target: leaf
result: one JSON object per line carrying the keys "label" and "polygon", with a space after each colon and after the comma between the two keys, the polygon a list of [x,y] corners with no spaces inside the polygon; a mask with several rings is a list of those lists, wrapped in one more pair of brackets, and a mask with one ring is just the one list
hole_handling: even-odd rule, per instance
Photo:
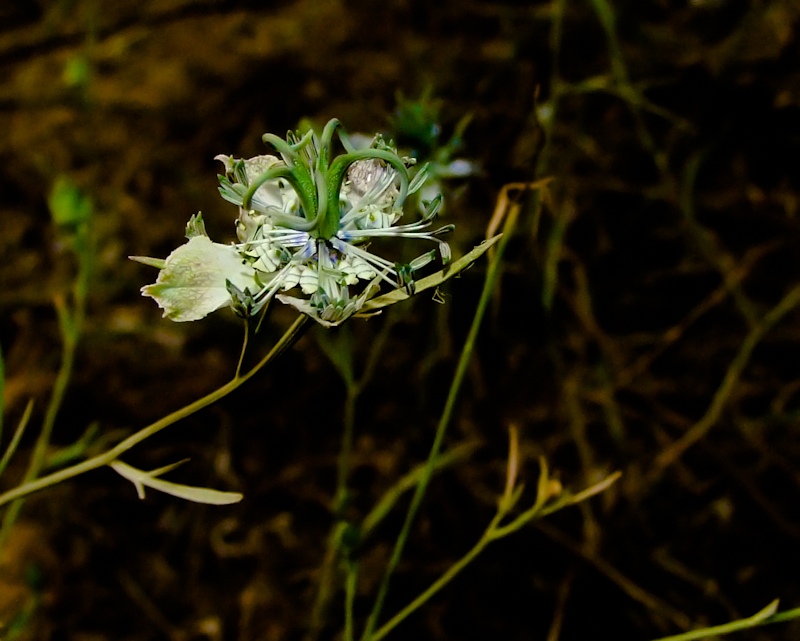
{"label": "leaf", "polygon": [[141,289],[143,295],[152,297],[164,311],[164,317],[179,322],[198,320],[217,309],[231,303],[231,298],[225,281],[230,281],[242,290],[256,286],[254,269],[245,262],[233,246],[214,243],[205,235],[197,235],[171,253],[167,258],[155,284],[146,286]]}
{"label": "leaf", "polygon": [[148,472],[143,471],[128,465],[116,459],[109,464],[112,469],[133,483],[140,498],[145,498],[144,487],[149,487],[173,496],[198,503],[217,505],[225,505],[240,502],[244,496],[239,493],[218,491],[213,489],[177,484],[157,478],[160,474],[166,473],[186,461],[183,461]]}
{"label": "leaf", "polygon": [[139,263],[158,268],[159,269],[163,269],[166,265],[166,260],[142,256],[128,256],[129,259]]}
{"label": "leaf", "polygon": [[[420,280],[414,282],[415,296],[427,289],[434,288],[465,270],[501,238],[502,234],[499,234],[480,244],[467,254],[450,264],[444,269]],[[358,312],[362,313],[380,309],[405,300],[411,297],[404,288],[399,288],[383,295],[367,300]]]}

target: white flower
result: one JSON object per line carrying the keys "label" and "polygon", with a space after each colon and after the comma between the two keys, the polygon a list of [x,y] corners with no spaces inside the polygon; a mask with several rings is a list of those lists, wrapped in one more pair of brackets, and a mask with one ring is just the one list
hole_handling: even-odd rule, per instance
{"label": "white flower", "polygon": [[[220,191],[223,197],[240,208],[236,228],[239,243],[230,247],[203,241],[192,240],[169,257],[156,284],[142,289],[168,311],[164,314],[176,320],[193,320],[229,303],[241,314],[255,314],[273,297],[304,311],[325,326],[337,325],[358,311],[381,281],[413,291],[413,273],[434,259],[435,252],[427,252],[407,265],[398,265],[367,250],[370,241],[384,236],[427,239],[437,243],[443,263],[450,260],[450,247],[437,237],[453,229],[449,226],[427,232],[441,205],[441,197],[428,204],[422,221],[396,227],[406,196],[423,186],[426,169],[422,168],[410,182],[407,168],[414,161],[402,158],[378,136],[369,149],[356,150],[342,131],[338,134],[346,153],[331,159],[332,135],[342,128],[336,120],[330,121],[319,139],[311,131],[303,136],[290,133],[285,141],[268,133],[263,139],[274,146],[281,156],[263,155],[242,161],[223,155],[215,157],[225,165],[225,176],[220,176]],[[363,281],[370,282],[359,295],[351,296],[349,288]],[[298,287],[308,299],[277,294]],[[197,287],[200,282],[214,282],[214,287]],[[182,266],[191,261],[191,271]],[[202,244],[203,252],[195,251]]]}

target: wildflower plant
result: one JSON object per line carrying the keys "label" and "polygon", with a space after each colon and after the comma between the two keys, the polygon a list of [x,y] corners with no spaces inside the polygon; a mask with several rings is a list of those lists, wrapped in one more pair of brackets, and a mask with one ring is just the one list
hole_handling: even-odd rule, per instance
{"label": "wildflower plant", "polygon": [[[406,264],[395,263],[370,250],[373,241],[385,237],[416,238],[436,242],[443,265],[451,263],[451,247],[439,237],[454,229],[451,224],[429,231],[442,204],[441,195],[424,204],[424,216],[417,222],[399,224],[407,196],[422,188],[428,172],[425,165],[411,176],[414,159],[402,156],[378,134],[367,149],[355,149],[338,120],[329,121],[321,134],[289,132],[285,140],[268,133],[262,139],[280,154],[238,159],[223,154],[216,157],[224,165],[224,174],[219,176],[221,196],[240,209],[235,229],[239,242],[229,246],[212,242],[206,234],[201,215],[192,216],[187,226],[188,242],[171,253],[164,262],[135,256],[135,260],[162,267],[156,283],[142,288],[142,293],[155,299],[167,317],[175,321],[195,321],[226,305],[245,318],[258,313],[273,298],[292,306],[327,327],[338,325],[360,311],[366,301],[375,294],[381,281],[414,293],[414,273],[434,260],[438,249],[427,251]],[[334,135],[346,152],[333,158]]]}
{"label": "wildflower plant", "polygon": [[[100,454],[88,456],[89,444],[81,440],[51,460],[84,459],[55,471],[43,468],[42,456],[71,367],[75,339],[66,332],[64,376],[24,483],[0,495],[0,506],[9,504],[0,527],[0,535],[8,532],[27,495],[92,470],[107,466],[133,484],[140,498],[145,498],[145,487],[198,503],[222,505],[241,501],[243,494],[175,483],[161,478],[183,462],[144,471],[123,462],[120,457],[153,435],[231,393],[284,353],[314,321],[329,329],[355,316],[368,316],[424,290],[434,288],[465,269],[496,244],[470,330],[462,350],[427,461],[395,484],[359,524],[338,520],[330,536],[308,632],[313,639],[325,628],[329,602],[337,596],[336,581],[345,593],[345,641],[355,641],[355,596],[359,578],[358,549],[393,508],[402,493],[413,490],[411,503],[368,614],[363,619],[363,641],[379,641],[441,589],[490,543],[515,531],[532,520],[588,498],[617,480],[618,473],[573,496],[549,477],[543,460],[534,506],[518,511],[523,489],[517,482],[519,455],[516,430],[512,427],[507,480],[495,517],[475,547],[399,613],[382,623],[382,607],[431,475],[463,458],[474,446],[465,444],[444,452],[444,438],[500,268],[501,258],[520,208],[513,204],[504,224],[504,234],[492,237],[460,258],[452,260],[450,247],[441,237],[453,229],[452,224],[430,229],[443,203],[441,194],[423,203],[422,217],[415,222],[401,222],[407,197],[423,188],[429,175],[425,166],[414,171],[415,160],[399,155],[393,145],[377,135],[368,148],[355,149],[337,120],[331,120],[320,134],[289,132],[284,140],[268,133],[263,139],[278,152],[247,159],[219,156],[224,172],[219,176],[221,196],[237,207],[236,242],[227,245],[214,242],[207,235],[201,215],[192,216],[186,228],[187,241],[164,259],[131,257],[161,270],[155,283],[142,288],[142,293],[156,300],[166,317],[178,322],[198,320],[216,310],[227,306],[246,319],[244,344],[237,368],[231,381],[194,402],[137,431]],[[246,371],[241,371],[248,343],[248,318],[260,313],[273,298],[300,311],[299,316],[266,354]],[[393,262],[376,252],[383,237],[420,239],[436,244],[407,263]],[[349,461],[353,433],[352,406],[344,425],[334,514],[341,515],[347,493]],[[335,358],[348,383],[348,398],[353,404],[369,373],[356,381],[346,339],[336,343],[346,352]],[[30,404],[0,462],[1,472],[13,454],[30,418]],[[439,255],[444,268],[416,281],[416,273]],[[87,285],[81,275],[76,286],[76,300],[83,306]],[[80,219],[80,199],[67,198],[71,218]],[[333,157],[334,136],[344,151]],[[391,290],[378,296],[381,283],[389,283]],[[82,318],[82,312],[61,319]],[[332,339],[327,351],[335,352]]]}

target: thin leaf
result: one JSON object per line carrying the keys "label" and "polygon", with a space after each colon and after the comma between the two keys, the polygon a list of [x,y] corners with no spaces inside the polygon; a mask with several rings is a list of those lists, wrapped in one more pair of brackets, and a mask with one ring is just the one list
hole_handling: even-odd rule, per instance
{"label": "thin leaf", "polygon": [[[415,282],[415,293],[418,294],[424,290],[436,287],[465,270],[501,238],[503,234],[499,234],[480,244],[467,254],[448,265],[445,269]],[[385,294],[366,301],[360,309],[360,313],[376,310],[406,300],[411,297],[403,288],[399,288]]]}
{"label": "thin leaf", "polygon": [[166,265],[166,261],[167,260],[141,256],[128,256],[129,259],[146,265],[154,267],[158,269],[163,269]]}
{"label": "thin leaf", "polygon": [[155,477],[159,474],[173,469],[184,461],[148,472],[134,468],[116,459],[109,464],[116,472],[133,483],[140,498],[144,498],[144,487],[149,487],[173,496],[198,503],[217,505],[225,505],[239,502],[243,497],[241,493],[225,492],[210,489],[173,483]]}

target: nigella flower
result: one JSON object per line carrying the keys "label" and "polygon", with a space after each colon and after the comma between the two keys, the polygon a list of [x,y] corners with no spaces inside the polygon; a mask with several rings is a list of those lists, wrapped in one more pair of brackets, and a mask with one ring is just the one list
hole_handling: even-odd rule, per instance
{"label": "nigella flower", "polygon": [[[209,241],[199,217],[193,218],[186,233],[190,240],[164,260],[135,258],[162,268],[156,284],[143,288],[143,294],[153,297],[172,320],[195,320],[228,303],[241,315],[254,315],[273,297],[304,312],[325,326],[337,325],[359,311],[365,301],[376,292],[381,281],[413,291],[413,273],[435,259],[436,251],[428,251],[407,264],[396,264],[370,251],[373,240],[382,237],[420,238],[436,242],[443,264],[451,261],[450,247],[438,237],[452,229],[452,225],[428,231],[441,206],[441,196],[427,204],[423,218],[415,223],[395,225],[403,213],[404,199],[424,184],[427,170],[423,167],[411,180],[408,169],[414,160],[402,157],[378,135],[368,149],[355,150],[337,120],[330,120],[319,139],[311,130],[303,136],[290,132],[285,140],[268,133],[263,139],[280,153],[241,160],[222,155],[216,157],[225,165],[225,175],[219,177],[222,197],[240,208],[236,228],[239,242],[229,247]],[[346,153],[331,159],[331,149],[336,132]],[[285,295],[277,292],[297,289],[308,298]],[[365,280],[361,293],[349,291]]]}

